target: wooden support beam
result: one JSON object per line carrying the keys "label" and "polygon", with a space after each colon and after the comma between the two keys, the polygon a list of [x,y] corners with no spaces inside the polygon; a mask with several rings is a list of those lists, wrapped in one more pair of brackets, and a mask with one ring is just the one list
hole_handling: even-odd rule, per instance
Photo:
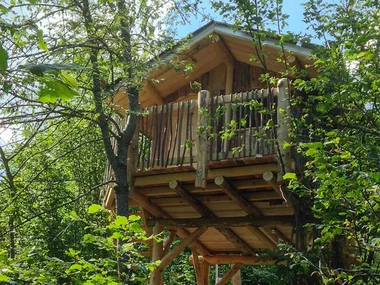
{"label": "wooden support beam", "polygon": [[277,263],[277,259],[264,259],[258,256],[259,255],[253,256],[231,255],[215,255],[213,256],[206,256],[204,257],[206,261],[210,264],[232,264],[241,263],[247,265],[269,265]]}
{"label": "wooden support beam", "polygon": [[201,269],[200,262],[198,256],[198,251],[197,253],[196,249],[192,249],[193,265],[195,270],[196,276],[196,278],[197,284],[201,284],[203,278]]}
{"label": "wooden support beam", "polygon": [[[246,212],[250,215],[261,216],[261,212],[250,203],[250,202],[240,195],[238,191],[222,176],[215,177],[215,184],[221,187],[222,190],[238,205]],[[266,246],[271,249],[275,249],[276,245],[267,235],[270,234],[264,229],[260,229],[256,226],[247,226],[248,230],[249,230]]]}
{"label": "wooden support beam", "polygon": [[[153,241],[152,254],[152,260],[153,262],[159,260],[163,257],[163,249],[162,242],[158,242],[155,240]],[[150,280],[150,285],[163,285],[162,271],[158,270],[158,268],[157,268],[151,273]],[[163,230],[164,229],[162,225],[158,224],[157,223],[154,227],[154,232],[153,230],[154,235],[160,235]]]}
{"label": "wooden support beam", "polygon": [[[216,45],[218,49],[219,49],[222,54],[224,58],[225,64],[228,65],[234,65],[236,60],[235,59],[228,48],[225,44],[223,40],[217,35],[218,39],[217,37]],[[229,94],[231,93],[226,93]]]}
{"label": "wooden support beam", "polygon": [[[207,179],[213,179],[219,176],[223,176],[228,178],[235,177],[249,176],[252,177],[255,175],[262,175],[266,171],[271,171],[275,172],[278,170],[277,163],[267,163],[269,164],[254,165],[233,167],[213,169],[209,169]],[[176,180],[180,182],[194,182],[196,176],[196,172],[185,172],[181,173],[174,173],[158,175],[153,175],[135,176],[135,187],[142,187],[148,185],[166,185],[172,180]]]}
{"label": "wooden support beam", "polygon": [[160,95],[158,93],[154,87],[151,82],[147,82],[145,86],[143,86],[144,89],[149,95],[157,105],[164,105],[164,101]]}
{"label": "wooden support beam", "polygon": [[190,264],[191,262],[194,266],[196,274],[196,284],[199,285],[209,285],[209,281],[210,265],[207,261],[205,261],[204,257],[198,255],[198,253],[195,248],[194,250],[193,248],[192,253],[192,254],[190,258]]}
{"label": "wooden support beam", "polygon": [[263,175],[263,179],[274,189],[279,196],[283,198],[286,203],[287,206],[290,206],[288,198],[286,193],[283,192],[278,185],[276,176],[270,171],[266,171]]}
{"label": "wooden support beam", "polygon": [[[174,190],[190,205],[195,209],[198,213],[207,218],[216,218],[216,215],[193,196],[183,187],[175,180],[169,181],[169,187]],[[246,254],[253,254],[255,253],[252,248],[229,228],[216,228],[219,232],[223,234],[227,239]]]}
{"label": "wooden support beam", "polygon": [[[170,218],[172,217],[158,206],[149,202],[149,201],[145,196],[138,193],[138,191],[135,191],[130,197],[135,200],[138,204],[147,210],[152,214],[157,217],[166,218]],[[195,241],[193,244],[198,250],[198,252],[205,256],[210,255],[210,253],[208,249],[201,243],[199,241]],[[177,229],[177,234],[179,238],[184,239],[188,237],[189,233],[186,229],[180,228]]]}
{"label": "wooden support beam", "polygon": [[[301,62],[299,60],[296,55],[292,54],[288,56],[287,59],[288,64],[292,67],[294,66],[296,67],[298,72],[301,72],[302,69],[304,69],[302,66]],[[290,75],[294,76],[297,74],[292,74]]]}
{"label": "wooden support beam", "polygon": [[195,228],[199,227],[203,225],[207,227],[223,228],[238,227],[254,226],[259,227],[265,226],[269,227],[280,226],[292,226],[294,223],[294,216],[262,216],[256,217],[248,216],[246,217],[226,217],[204,218],[206,217],[198,218],[173,219],[169,219],[161,218],[162,219],[153,218],[147,221],[147,226],[152,226],[156,223],[159,223],[167,227],[172,227]]}
{"label": "wooden support beam", "polygon": [[[170,234],[168,238],[166,240],[164,244],[164,250],[163,248],[164,254],[165,256],[168,251],[169,251],[170,247],[172,244],[174,240],[176,235],[177,235],[177,230],[170,230]],[[165,226],[164,224],[160,223],[160,224]]]}
{"label": "wooden support beam", "polygon": [[189,235],[188,237],[184,239],[177,245],[164,256],[161,260],[161,261],[156,270],[163,271],[166,266],[184,250],[187,246],[191,244],[203,234],[207,229],[206,227],[200,227]]}
{"label": "wooden support beam", "polygon": [[236,274],[232,277],[232,285],[242,285],[241,274],[241,270],[239,269]]}
{"label": "wooden support beam", "polygon": [[[242,180],[231,181],[230,183],[238,190],[245,190],[260,189],[271,188],[265,180],[261,179],[240,179]],[[171,196],[177,196],[171,189],[166,186],[161,186],[157,187],[146,187],[138,189],[139,193],[153,198],[155,200],[162,198],[155,198],[155,197],[163,195],[166,197]],[[193,184],[186,184],[186,189],[194,195],[199,194],[209,194],[207,193],[215,194],[220,192],[220,187],[216,185],[213,181],[207,184],[206,189],[202,189],[197,187]],[[278,195],[274,191],[270,192],[266,191],[254,191],[251,197],[258,196],[252,200],[253,201],[279,199]]]}
{"label": "wooden support beam", "polygon": [[234,264],[231,268],[223,277],[216,285],[223,285],[227,284],[228,281],[239,271],[243,264],[241,263],[236,263],[238,264]]}
{"label": "wooden support beam", "polygon": [[196,142],[197,154],[197,169],[195,183],[196,187],[206,188],[207,184],[208,166],[209,151],[208,142],[208,133],[210,110],[210,94],[207,90],[203,90],[198,93],[198,109],[197,132]]}

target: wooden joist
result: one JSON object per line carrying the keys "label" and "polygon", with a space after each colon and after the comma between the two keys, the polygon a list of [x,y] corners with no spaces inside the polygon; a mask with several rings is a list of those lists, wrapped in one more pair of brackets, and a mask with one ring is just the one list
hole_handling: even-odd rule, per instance
{"label": "wooden joist", "polygon": [[[134,191],[134,192],[130,197],[136,201],[141,206],[147,210],[152,214],[157,217],[166,218],[170,218],[172,217],[158,206],[151,203],[149,201],[145,196],[138,193],[138,191]],[[205,256],[209,255],[211,254],[207,248],[201,243],[199,241],[195,240],[192,245],[192,246],[196,247],[199,253]],[[186,239],[189,235],[189,232],[185,229],[181,228],[177,228],[177,236],[182,239]]]}
{"label": "wooden joist", "polygon": [[[215,182],[225,193],[249,215],[261,216],[261,212],[256,208],[247,200],[241,196],[237,190],[233,188],[233,187],[223,176],[219,176],[215,178]],[[256,226],[246,226],[254,235],[256,235],[259,240],[265,244],[268,248],[273,249],[277,246],[267,235],[271,234],[264,229],[260,229]]]}
{"label": "wooden joist", "polygon": [[176,228],[176,227],[191,228],[195,228],[199,227],[203,225],[207,227],[223,228],[240,227],[253,226],[260,227],[265,226],[269,227],[280,226],[292,226],[294,223],[294,216],[267,216],[253,217],[247,216],[249,217],[233,217],[197,218],[175,219],[160,219],[154,218],[147,221],[147,226],[154,226],[155,223],[159,223],[167,227]]}
{"label": "wooden joist", "polygon": [[[193,196],[183,187],[175,180],[169,181],[169,187],[174,190],[189,204],[200,214],[204,217],[212,218],[216,218],[215,214],[212,212]],[[228,228],[216,228],[221,233],[232,243],[239,249],[246,254],[255,254],[254,250],[243,240],[230,229]]]}
{"label": "wooden joist", "polygon": [[288,206],[290,206],[290,201],[289,201],[287,196],[286,193],[281,190],[280,187],[277,182],[277,179],[273,173],[274,172],[269,171],[265,171],[263,175],[263,179],[276,191],[276,193],[282,197]]}

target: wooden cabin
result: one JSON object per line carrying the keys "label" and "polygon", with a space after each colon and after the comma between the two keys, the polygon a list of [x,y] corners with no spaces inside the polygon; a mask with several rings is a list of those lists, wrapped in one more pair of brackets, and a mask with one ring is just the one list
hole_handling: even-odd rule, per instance
{"label": "wooden cabin", "polygon": [[[162,66],[151,71],[140,93],[142,113],[132,147],[129,161],[135,170],[132,175],[133,187],[129,199],[130,207],[138,207],[147,232],[158,234],[165,228],[170,234],[164,243],[152,242],[148,254],[152,260],[162,261],[151,277],[151,284],[162,284],[161,272],[185,247],[191,246],[193,253],[192,261],[196,270],[197,284],[209,284],[209,264],[234,264],[218,284],[224,284],[245,264],[267,264],[277,261],[261,259],[260,253],[276,249],[278,242],[293,243],[294,229],[294,209],[285,192],[282,177],[283,173],[295,171],[289,147],[283,147],[289,140],[288,130],[290,112],[289,99],[291,89],[288,79],[281,79],[276,87],[270,89],[259,79],[264,70],[262,64],[254,59],[257,55],[250,35],[243,31],[234,31],[224,23],[212,22],[195,32],[186,44],[162,55]],[[285,43],[287,65],[306,71],[306,76],[313,77],[317,72],[308,66],[312,65],[310,49],[293,44]],[[281,51],[276,39],[266,38],[264,42],[263,49],[270,74],[274,77],[281,78],[281,72],[285,71],[285,64],[278,61]],[[115,206],[112,188],[107,188],[104,200],[105,207],[111,209]],[[122,92],[116,95],[114,102],[115,106],[128,108],[127,98]],[[175,247],[170,247],[176,235],[183,241]],[[109,178],[112,174],[108,168],[105,175]]]}

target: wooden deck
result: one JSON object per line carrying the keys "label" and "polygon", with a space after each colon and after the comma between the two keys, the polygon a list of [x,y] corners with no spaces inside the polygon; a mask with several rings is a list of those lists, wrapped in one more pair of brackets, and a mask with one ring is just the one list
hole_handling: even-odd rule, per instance
{"label": "wooden deck", "polygon": [[[258,164],[254,161],[249,165],[218,168],[209,169],[207,180],[207,187],[203,189],[194,186],[195,170],[190,167],[182,171],[170,172],[166,169],[158,173],[137,173],[135,177],[135,188],[130,199],[130,207],[144,207],[150,214],[145,221],[146,225],[153,226],[157,221],[172,230],[180,230],[190,233],[202,225],[208,228],[198,239],[198,243],[202,245],[200,251],[205,256],[241,254],[254,256],[266,249],[274,249],[280,240],[290,242],[294,209],[284,200],[284,196],[263,179],[264,173],[277,173],[278,166],[273,157],[265,157],[269,162]],[[259,217],[263,217],[266,227],[261,226]]]}

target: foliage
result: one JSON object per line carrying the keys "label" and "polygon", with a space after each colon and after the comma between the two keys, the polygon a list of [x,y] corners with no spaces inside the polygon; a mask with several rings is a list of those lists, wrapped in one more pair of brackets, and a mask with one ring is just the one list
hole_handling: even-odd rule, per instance
{"label": "foliage", "polygon": [[379,284],[379,270],[378,241],[380,234],[378,225],[380,221],[379,210],[379,144],[380,125],[379,114],[379,54],[378,1],[346,1],[339,3],[332,3],[324,1],[308,1],[305,5],[305,19],[313,28],[317,36],[325,39],[325,46],[318,49],[315,54],[315,64],[319,69],[319,78],[308,81],[298,79],[294,85],[308,94],[308,100],[302,102],[303,116],[294,122],[297,126],[296,134],[298,150],[304,157],[306,161],[303,184],[292,181],[293,189],[300,194],[313,199],[313,212],[318,221],[313,224],[316,234],[314,249],[321,264],[314,263],[317,273],[325,284]]}
{"label": "foliage", "polygon": [[[15,259],[9,258],[6,250],[0,251],[0,266],[2,270],[0,281],[16,284],[85,284],[89,285],[96,284],[123,284],[118,277],[117,271],[118,255],[123,254],[116,250],[115,243],[117,239],[124,239],[123,249],[128,255],[129,274],[126,280],[132,284],[140,284],[145,282],[150,272],[155,268],[155,264],[147,262],[146,258],[142,257],[140,253],[143,249],[141,244],[134,243],[138,240],[148,240],[139,223],[140,217],[132,215],[128,218],[121,216],[114,217],[100,206],[93,204],[88,209],[90,217],[80,217],[73,210],[69,216],[73,223],[84,226],[86,233],[83,237],[81,242],[82,251],[69,248],[65,251],[65,258],[49,257],[46,251],[36,247],[22,249]],[[83,252],[87,247],[87,253]]]}

